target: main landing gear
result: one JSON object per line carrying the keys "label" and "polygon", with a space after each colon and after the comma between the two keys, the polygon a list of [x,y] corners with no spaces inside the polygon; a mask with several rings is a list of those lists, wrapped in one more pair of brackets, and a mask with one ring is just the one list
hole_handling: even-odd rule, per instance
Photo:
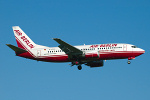
{"label": "main landing gear", "polygon": [[78,70],[81,70],[82,68],[82,66],[80,64],[78,67]]}
{"label": "main landing gear", "polygon": [[72,64],[69,64],[72,66],[77,65],[78,70],[81,70],[82,69],[82,65],[81,67],[82,63],[79,63],[77,60],[76,62],[72,62]]}

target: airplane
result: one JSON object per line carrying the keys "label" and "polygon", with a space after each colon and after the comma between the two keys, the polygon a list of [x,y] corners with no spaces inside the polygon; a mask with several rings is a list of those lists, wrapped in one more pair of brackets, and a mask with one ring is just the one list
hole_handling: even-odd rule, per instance
{"label": "airplane", "polygon": [[146,52],[142,49],[135,46],[136,45],[121,43],[113,43],[103,44],[85,45],[73,46],[69,44],[58,38],[52,38],[60,45],[57,47],[49,47],[36,44],[31,40],[19,26],[12,26],[13,30],[16,40],[18,47],[10,44],[5,44],[13,50],[15,51],[16,55],[22,57],[39,61],[50,62],[71,62],[71,66],[77,65],[78,70],[82,70],[82,66],[80,65],[84,64],[91,67],[91,68],[96,67],[101,67],[104,65],[104,61],[106,60],[119,59],[128,59],[127,63],[130,64],[131,62],[129,61],[136,58],[134,57],[136,57]]}

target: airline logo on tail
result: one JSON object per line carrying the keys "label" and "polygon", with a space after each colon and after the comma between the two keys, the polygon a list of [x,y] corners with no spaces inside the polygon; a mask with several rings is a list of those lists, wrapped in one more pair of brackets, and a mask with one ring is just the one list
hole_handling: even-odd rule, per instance
{"label": "airline logo on tail", "polygon": [[21,38],[31,49],[34,48],[33,44],[24,36],[22,36],[22,33],[18,30],[14,30],[15,33],[19,36],[21,36]]}
{"label": "airline logo on tail", "polygon": [[21,35],[22,37],[22,33],[18,30],[14,30],[17,35],[20,36]]}

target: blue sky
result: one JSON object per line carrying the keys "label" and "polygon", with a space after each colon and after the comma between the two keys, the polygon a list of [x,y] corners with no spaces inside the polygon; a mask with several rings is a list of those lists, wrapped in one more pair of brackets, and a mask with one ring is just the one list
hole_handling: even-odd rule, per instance
{"label": "blue sky", "polygon": [[[77,0],[38,0],[34,1],[30,0],[0,0],[0,28],[1,26],[0,35],[0,46],[1,50],[0,65],[0,100],[101,100],[150,100],[150,67],[149,60],[150,26],[150,0]],[[87,66],[83,65],[83,70],[79,71],[76,66],[71,67],[66,63],[57,63],[39,62],[15,56],[15,53],[4,44],[9,43],[15,45],[17,45],[12,29],[14,25],[20,26],[35,43],[42,45],[53,47],[59,45],[51,38],[59,38],[73,45],[91,44],[112,43],[126,43],[133,44],[147,51],[145,54],[138,57],[134,60],[132,60],[130,65],[127,64],[127,59],[121,60],[107,60],[102,68],[90,68]]]}

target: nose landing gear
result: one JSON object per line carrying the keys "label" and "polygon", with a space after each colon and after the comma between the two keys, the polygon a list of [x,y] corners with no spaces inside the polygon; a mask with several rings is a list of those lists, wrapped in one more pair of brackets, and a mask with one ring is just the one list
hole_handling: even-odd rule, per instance
{"label": "nose landing gear", "polygon": [[135,59],[134,55],[133,57],[128,57],[128,62],[126,63],[130,64],[131,62],[129,61]]}
{"label": "nose landing gear", "polygon": [[129,59],[127,63],[130,64],[131,62],[130,63]]}

